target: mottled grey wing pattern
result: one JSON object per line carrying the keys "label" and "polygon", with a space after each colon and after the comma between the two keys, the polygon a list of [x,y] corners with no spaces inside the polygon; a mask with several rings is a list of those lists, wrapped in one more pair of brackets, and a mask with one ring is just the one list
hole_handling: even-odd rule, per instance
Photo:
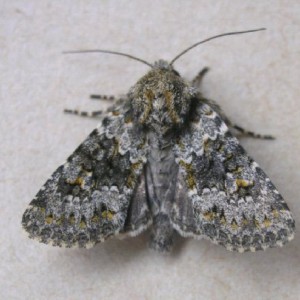
{"label": "mottled grey wing pattern", "polygon": [[[66,163],[57,169],[32,201],[23,216],[22,225],[31,238],[37,239],[44,243],[51,243],[56,246],[74,247],[72,246],[88,247],[118,233],[127,232],[134,234],[141,231],[149,225],[150,215],[147,209],[145,199],[137,199],[137,197],[144,197],[142,184],[144,180],[141,176],[147,155],[147,145],[145,137],[136,127],[132,126],[130,111],[122,106],[109,112],[107,116],[99,127],[93,131],[68,159]],[[140,206],[135,205],[139,202]]]}
{"label": "mottled grey wing pattern", "polygon": [[176,160],[179,166],[179,175],[175,200],[171,215],[173,226],[182,236],[204,237],[209,238],[212,242],[223,245],[229,250],[233,250],[241,252],[258,250],[282,245],[293,238],[295,224],[287,205],[270,180],[254,160],[249,157],[236,138],[232,135],[219,115],[208,105],[199,101],[195,108],[188,127],[177,141],[174,149]]}

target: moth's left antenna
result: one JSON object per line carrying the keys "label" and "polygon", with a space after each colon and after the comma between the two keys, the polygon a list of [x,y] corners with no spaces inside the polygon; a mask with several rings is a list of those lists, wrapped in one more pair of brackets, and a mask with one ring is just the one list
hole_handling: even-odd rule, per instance
{"label": "moth's left antenna", "polygon": [[230,32],[221,34],[214,36],[211,37],[196,43],[186,49],[177,55],[170,63],[170,65],[173,65],[176,60],[189,51],[194,48],[201,44],[205,43],[211,40],[222,37],[227,36],[240,34],[249,33],[266,30],[266,28],[260,28],[258,29],[248,30],[244,31]]}
{"label": "moth's left antenna", "polygon": [[134,60],[138,61],[147,65],[152,68],[153,68],[153,65],[144,60],[128,54],[120,52],[113,51],[107,50],[96,49],[94,50],[87,50],[69,51],[64,51],[63,54],[67,54],[84,53],[104,53],[118,55],[127,57]]}

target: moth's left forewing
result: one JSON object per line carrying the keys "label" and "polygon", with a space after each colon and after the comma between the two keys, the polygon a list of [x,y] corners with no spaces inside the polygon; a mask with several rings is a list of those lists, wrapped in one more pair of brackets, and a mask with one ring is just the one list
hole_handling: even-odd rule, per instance
{"label": "moth's left forewing", "polygon": [[208,104],[197,101],[189,123],[174,147],[174,151],[179,170],[177,192],[171,216],[174,228],[183,236],[206,237],[215,243],[223,245],[229,250],[235,250],[240,252],[260,250],[270,247],[281,246],[293,238],[295,225],[293,218],[284,200],[270,180],[258,165],[245,151],[238,141],[230,132],[218,113],[213,110]]}

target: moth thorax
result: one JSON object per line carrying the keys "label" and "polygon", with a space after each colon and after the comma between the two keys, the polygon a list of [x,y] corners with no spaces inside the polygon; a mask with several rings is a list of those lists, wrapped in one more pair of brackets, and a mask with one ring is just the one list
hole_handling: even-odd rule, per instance
{"label": "moth thorax", "polygon": [[132,105],[136,122],[144,126],[160,135],[163,135],[175,128],[181,127],[185,121],[190,109],[191,97],[191,91],[189,87],[182,79],[179,75],[172,70],[160,69],[157,70],[153,69],[140,80],[133,88],[131,92]]}

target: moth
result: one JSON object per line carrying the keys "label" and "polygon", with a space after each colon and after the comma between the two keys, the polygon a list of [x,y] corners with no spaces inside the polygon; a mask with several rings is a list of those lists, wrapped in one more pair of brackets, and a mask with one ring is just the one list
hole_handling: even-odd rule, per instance
{"label": "moth", "polygon": [[200,83],[207,69],[202,70],[192,82],[185,81],[173,67],[174,62],[186,52],[204,42],[222,36],[257,31],[261,29],[222,34],[197,43],[180,53],[170,62],[159,60],[153,64],[124,53],[102,50],[74,51],[78,52],[100,52],[111,53],[130,57],[148,65],[150,69],[129,91],[126,96],[117,100],[102,119],[100,124],[52,175],[30,203],[22,218],[22,225],[30,237],[44,243],[56,246],[88,248],[113,236],[136,236],[151,227],[150,247],[161,252],[168,252],[172,249],[174,233],[184,237],[205,238],[230,250],[240,252],[262,250],[271,247],[282,246],[294,237],[295,223],[286,203],[273,184],[261,168],[245,151],[233,133],[234,129],[253,137],[271,138],[246,131],[230,122],[216,103],[203,97],[196,84]]}

